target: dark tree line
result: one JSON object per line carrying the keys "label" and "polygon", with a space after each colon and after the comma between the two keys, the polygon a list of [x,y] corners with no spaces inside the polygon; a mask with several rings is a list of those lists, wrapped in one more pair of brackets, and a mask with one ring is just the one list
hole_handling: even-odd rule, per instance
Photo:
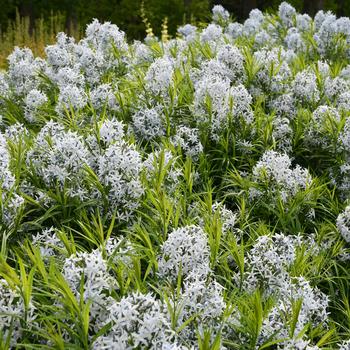
{"label": "dark tree line", "polygon": [[[0,0],[1,9],[0,14],[0,26],[3,31],[8,24],[9,20],[14,20],[16,16],[16,8],[21,16],[28,16],[33,26],[36,19],[42,17],[48,19],[52,13],[60,13],[64,16],[67,27],[72,24],[84,28],[94,17],[104,21],[109,20],[125,30],[130,38],[140,39],[144,37],[145,29],[140,13],[141,4],[142,0]],[[209,20],[211,7],[215,4],[221,4],[232,13],[235,18],[240,21],[247,17],[252,8],[258,8],[265,10],[275,10],[278,6],[281,0],[144,0],[144,6],[146,14],[155,32],[160,33],[162,20],[168,16],[169,32],[174,34],[178,24],[196,21],[203,22]],[[320,9],[331,10],[339,16],[350,16],[350,0],[291,0],[289,1],[299,12],[306,12],[313,16]]]}

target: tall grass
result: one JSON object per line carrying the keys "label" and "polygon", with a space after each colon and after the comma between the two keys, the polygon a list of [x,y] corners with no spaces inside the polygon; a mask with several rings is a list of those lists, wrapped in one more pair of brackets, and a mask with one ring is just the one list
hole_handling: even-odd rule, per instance
{"label": "tall grass", "polygon": [[81,30],[79,25],[74,25],[71,23],[67,23],[64,16],[59,13],[51,13],[50,17],[46,19],[42,17],[36,20],[32,25],[29,17],[21,17],[17,11],[15,21],[9,21],[7,28],[3,31],[0,30],[0,69],[6,69],[7,65],[7,58],[15,46],[31,48],[35,56],[43,57],[45,53],[45,46],[54,43],[57,33],[64,31],[77,40],[81,38]]}

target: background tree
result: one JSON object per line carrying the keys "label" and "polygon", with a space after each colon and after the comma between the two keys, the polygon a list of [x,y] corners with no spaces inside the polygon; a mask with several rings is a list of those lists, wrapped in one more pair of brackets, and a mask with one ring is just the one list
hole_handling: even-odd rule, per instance
{"label": "background tree", "polygon": [[[141,0],[53,0],[0,0],[0,27],[3,32],[11,21],[16,19],[16,8],[21,16],[29,17],[31,30],[37,18],[42,18],[49,20],[51,13],[58,13],[63,14],[67,28],[71,25],[78,26],[83,30],[94,17],[102,21],[111,21],[127,32],[128,37],[132,39],[142,39],[145,35],[145,28],[140,15]],[[162,21],[167,17],[169,33],[174,35],[179,24],[191,22],[195,23],[207,21],[210,16],[210,10],[214,4],[222,4],[239,21],[243,21],[254,7],[263,10],[276,10],[282,0],[166,0],[144,0],[144,6],[146,14],[156,34],[160,34]],[[350,1],[344,0],[288,0],[298,11],[314,15],[319,9],[331,10],[339,16],[350,16]]]}

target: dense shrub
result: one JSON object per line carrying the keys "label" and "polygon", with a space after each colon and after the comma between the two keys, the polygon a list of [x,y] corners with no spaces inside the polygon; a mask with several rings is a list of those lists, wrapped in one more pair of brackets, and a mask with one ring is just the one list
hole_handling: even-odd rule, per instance
{"label": "dense shrub", "polygon": [[348,349],[350,343],[349,274],[350,106],[350,19],[321,11],[313,17],[299,14],[290,4],[281,3],[277,14],[264,14],[256,8],[243,23],[234,22],[222,6],[213,6],[211,23],[200,29],[190,23],[180,27],[177,39],[148,35],[144,41],[128,42],[125,34],[116,25],[95,20],[87,26],[84,38],[78,42],[63,33],[58,34],[56,44],[46,46],[46,59],[35,57],[29,48],[16,48],[8,58],[8,70],[0,74],[0,205],[0,348],[130,349]]}

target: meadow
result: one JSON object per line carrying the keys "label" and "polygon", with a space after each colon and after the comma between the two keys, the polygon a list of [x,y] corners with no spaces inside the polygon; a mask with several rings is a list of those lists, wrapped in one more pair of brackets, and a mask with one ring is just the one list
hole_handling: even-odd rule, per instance
{"label": "meadow", "polygon": [[350,20],[321,10],[312,18],[283,1],[277,13],[267,14],[255,8],[243,23],[235,22],[221,5],[213,6],[211,23],[198,27],[192,24],[179,26],[176,37],[170,37],[165,20],[159,39],[144,16],[148,36],[142,41],[130,41],[117,25],[93,20],[80,40],[61,33],[39,50],[17,47],[8,55],[6,67],[0,74],[0,349],[154,349],[167,350],[272,349],[283,350],[350,349]]}

